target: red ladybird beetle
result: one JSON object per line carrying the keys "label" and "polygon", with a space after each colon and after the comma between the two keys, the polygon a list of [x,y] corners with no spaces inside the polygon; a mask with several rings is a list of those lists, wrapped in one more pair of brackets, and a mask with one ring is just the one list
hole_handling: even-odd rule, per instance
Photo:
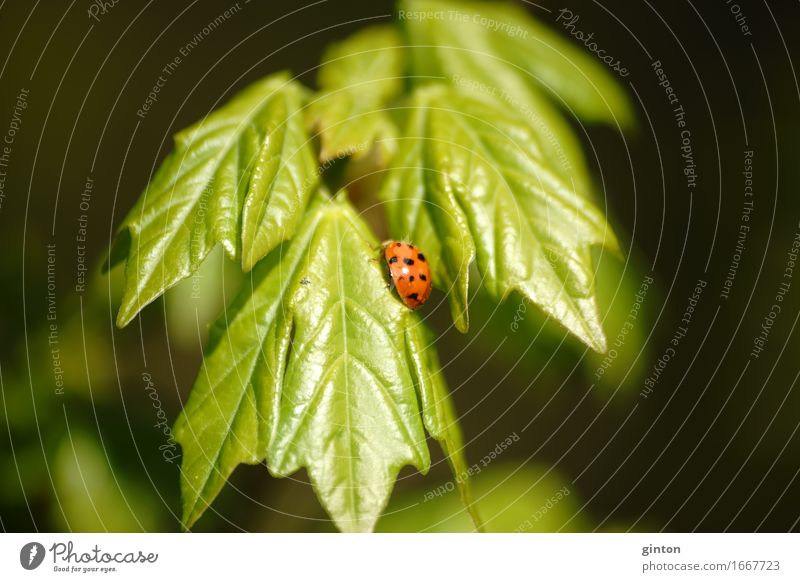
{"label": "red ladybird beetle", "polygon": [[384,256],[388,266],[392,283],[406,306],[413,310],[422,306],[430,295],[432,284],[432,280],[430,268],[424,255],[416,246],[406,242],[390,241],[384,245]]}

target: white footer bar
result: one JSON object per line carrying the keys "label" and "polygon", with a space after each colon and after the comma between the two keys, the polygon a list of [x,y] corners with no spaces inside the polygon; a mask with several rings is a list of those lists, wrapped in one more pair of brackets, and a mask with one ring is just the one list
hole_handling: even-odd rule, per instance
{"label": "white footer bar", "polygon": [[4,534],[0,536],[0,580],[167,580],[180,580],[190,576],[234,582],[240,580],[285,580],[287,576],[299,576],[304,580],[390,581],[423,580],[491,581],[505,579],[542,581],[567,580],[748,580],[767,581],[800,580],[800,537],[796,534],[392,534],[366,535],[307,534]]}

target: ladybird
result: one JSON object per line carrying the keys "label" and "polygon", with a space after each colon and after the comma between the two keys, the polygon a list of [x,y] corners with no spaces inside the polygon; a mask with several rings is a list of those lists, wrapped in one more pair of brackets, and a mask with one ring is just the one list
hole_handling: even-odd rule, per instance
{"label": "ladybird", "polygon": [[415,246],[407,242],[391,241],[384,245],[384,256],[387,263],[392,284],[407,307],[414,310],[422,306],[429,297],[432,286],[432,279],[429,265],[423,253]]}

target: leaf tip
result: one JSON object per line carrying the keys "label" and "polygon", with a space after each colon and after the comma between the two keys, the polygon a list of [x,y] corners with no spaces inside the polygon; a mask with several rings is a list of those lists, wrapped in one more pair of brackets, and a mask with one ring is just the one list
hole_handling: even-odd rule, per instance
{"label": "leaf tip", "polygon": [[241,263],[242,271],[245,273],[249,273],[254,267],[257,260],[253,260],[253,254],[249,251],[242,251]]}
{"label": "leaf tip", "polygon": [[607,342],[605,334],[601,329],[599,331],[591,335],[588,342],[589,346],[595,351],[600,354],[604,354],[608,352]]}
{"label": "leaf tip", "polygon": [[122,329],[128,325],[133,319],[135,317],[139,310],[131,306],[130,301],[124,298],[123,302],[118,311],[115,323],[118,329]]}
{"label": "leaf tip", "polygon": [[464,334],[468,333],[469,327],[469,317],[468,310],[466,309],[460,313],[454,316],[453,322],[456,328],[460,333]]}
{"label": "leaf tip", "polygon": [[188,533],[204,512],[207,506],[200,509],[198,509],[198,503],[188,504],[184,506],[183,512],[180,525],[180,529],[182,533]]}

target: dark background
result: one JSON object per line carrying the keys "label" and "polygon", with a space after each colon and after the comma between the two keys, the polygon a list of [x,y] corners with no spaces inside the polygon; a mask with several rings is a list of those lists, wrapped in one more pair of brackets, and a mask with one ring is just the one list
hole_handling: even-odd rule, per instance
{"label": "dark background", "polygon": [[[568,7],[580,17],[579,25],[628,67],[627,89],[638,111],[639,128],[624,135],[608,127],[575,125],[585,144],[600,192],[627,259],[612,266],[607,304],[624,317],[645,274],[655,278],[635,333],[613,365],[616,382],[592,383],[600,359],[550,327],[531,345],[540,324],[529,307],[524,331],[509,333],[518,298],[499,310],[476,300],[472,329],[466,337],[450,330],[447,309],[435,309],[440,354],[462,418],[469,460],[475,463],[513,432],[521,437],[481,479],[501,483],[509,472],[524,480],[542,474],[570,487],[572,507],[546,528],[588,530],[797,531],[800,514],[800,460],[797,321],[800,304],[800,279],[795,279],[758,359],[748,356],[781,283],[791,242],[800,227],[798,83],[792,59],[797,56],[800,6],[792,2],[739,1],[753,36],[743,36],[726,1],[575,2]],[[176,530],[179,506],[177,466],[163,461],[154,410],[141,376],[150,373],[170,422],[174,420],[197,372],[201,350],[196,333],[180,336],[180,303],[156,302],[124,331],[113,328],[119,281],[98,275],[111,235],[171,146],[171,134],[195,121],[250,82],[277,70],[290,69],[312,87],[323,47],[366,24],[391,19],[392,2],[239,2],[240,10],[192,50],[166,84],[145,120],[136,115],[164,65],[231,2],[121,2],[94,21],[87,16],[88,2],[5,2],[0,10],[0,134],[6,130],[20,89],[29,89],[28,105],[13,144],[0,216],[0,301],[0,373],[2,393],[0,516],[4,530]],[[240,467],[210,513],[197,524],[199,530],[331,530],[303,474],[287,480],[272,479],[263,467]],[[690,196],[684,184],[679,136],[665,96],[649,64],[659,58],[687,114],[699,176],[697,188]],[[755,203],[746,244],[729,299],[719,298],[736,244],[742,204],[744,150],[754,150]],[[57,324],[67,382],[64,394],[56,394],[47,337],[47,244],[55,244]],[[648,399],[640,395],[644,379],[665,350],[698,279],[708,281],[686,335]],[[77,217],[87,175],[94,180],[87,225],[91,289],[75,293]],[[437,462],[427,478],[404,470],[393,499],[403,507],[449,478],[445,464]],[[564,5],[544,2],[530,11],[558,31],[554,12]],[[426,529],[425,518],[410,518],[397,528]],[[219,310],[222,292],[210,293],[205,311]],[[530,506],[537,509],[553,492],[536,490]],[[521,508],[510,528],[530,515]],[[612,340],[619,325],[605,326]]]}

